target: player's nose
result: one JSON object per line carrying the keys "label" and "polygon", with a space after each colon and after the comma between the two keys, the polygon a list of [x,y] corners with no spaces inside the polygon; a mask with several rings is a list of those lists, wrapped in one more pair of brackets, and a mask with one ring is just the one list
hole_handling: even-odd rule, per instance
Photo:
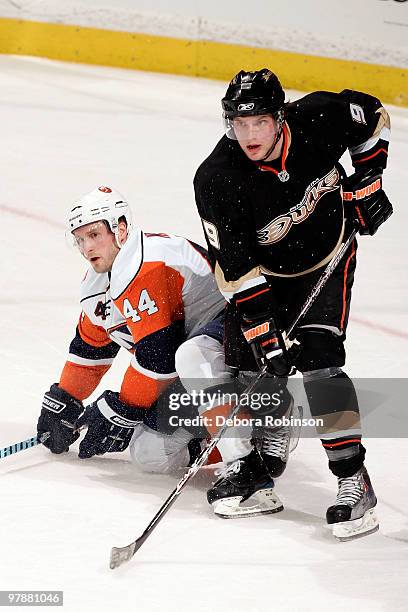
{"label": "player's nose", "polygon": [[248,125],[247,137],[248,135],[248,140],[255,140],[259,134],[259,131],[257,127],[252,125],[250,125],[249,127]]}
{"label": "player's nose", "polygon": [[84,244],[84,253],[87,257],[92,253],[94,249],[94,245],[92,240],[89,240],[85,239]]}

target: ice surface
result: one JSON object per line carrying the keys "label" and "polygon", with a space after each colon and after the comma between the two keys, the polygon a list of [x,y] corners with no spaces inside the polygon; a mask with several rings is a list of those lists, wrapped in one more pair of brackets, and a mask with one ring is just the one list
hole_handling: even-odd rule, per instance
{"label": "ice surface", "polygon": [[[407,610],[408,529],[406,478],[408,465],[405,440],[367,440],[367,464],[379,497],[380,533],[345,545],[334,541],[324,525],[324,511],[334,498],[336,485],[318,440],[302,440],[278,486],[286,510],[277,515],[234,521],[215,519],[205,501],[205,491],[212,478],[211,468],[201,471],[132,562],[113,572],[107,568],[111,546],[124,546],[140,534],[174,486],[176,477],[144,475],[135,471],[126,453],[79,462],[74,449],[61,458],[38,446],[1,461],[2,492],[1,589],[64,589],[66,611],[111,610],[238,612],[291,611],[369,612]],[[0,359],[2,372],[0,448],[33,435],[43,392],[58,378],[79,312],[78,295],[85,262],[65,245],[63,226],[65,212],[73,198],[101,184],[112,184],[133,202],[138,222],[146,230],[176,232],[204,242],[193,200],[192,178],[197,165],[211,150],[221,133],[219,106],[224,84],[186,78],[66,64],[27,58],[0,57],[1,114],[0,191],[1,239]],[[408,110],[390,108],[393,122],[393,142],[384,186],[397,212],[374,238],[361,238],[352,316],[348,336],[348,372],[355,376],[407,376],[408,323],[406,161],[408,153]],[[128,357],[122,355],[105,379],[105,387],[117,389]]]}

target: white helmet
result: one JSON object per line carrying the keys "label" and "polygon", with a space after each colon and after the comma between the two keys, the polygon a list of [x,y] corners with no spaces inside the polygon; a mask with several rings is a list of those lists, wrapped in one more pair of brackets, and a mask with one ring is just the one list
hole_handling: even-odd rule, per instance
{"label": "white helmet", "polygon": [[67,216],[67,234],[70,234],[78,228],[97,221],[103,220],[107,222],[112,232],[115,234],[116,240],[118,243],[118,226],[119,220],[123,217],[126,219],[128,236],[132,228],[132,215],[129,205],[123,196],[115,190],[106,186],[100,186],[74,201]]}

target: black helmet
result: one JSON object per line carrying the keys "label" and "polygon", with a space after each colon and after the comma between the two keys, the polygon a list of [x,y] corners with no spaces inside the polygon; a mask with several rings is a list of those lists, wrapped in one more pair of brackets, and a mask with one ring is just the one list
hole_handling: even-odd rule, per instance
{"label": "black helmet", "polygon": [[224,118],[229,119],[240,116],[247,116],[263,114],[274,114],[282,110],[284,105],[285,95],[281,85],[276,75],[266,67],[260,70],[249,72],[241,71],[233,78],[229,85],[225,96],[222,100],[222,105]]}

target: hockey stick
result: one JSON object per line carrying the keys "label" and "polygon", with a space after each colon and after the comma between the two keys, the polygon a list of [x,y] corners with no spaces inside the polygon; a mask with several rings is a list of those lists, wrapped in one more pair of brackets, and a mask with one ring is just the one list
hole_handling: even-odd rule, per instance
{"label": "hockey stick", "polygon": [[[218,443],[228,427],[228,419],[232,419],[237,415],[242,403],[242,399],[234,407],[229,416],[217,433],[211,440],[187,471],[146,528],[142,535],[129,545],[121,548],[113,547],[111,551],[110,564],[110,569],[115,569],[127,561],[129,561],[143,544],[160,521],[174,503],[184,487],[190,479],[194,477],[197,472],[206,462],[209,456]],[[241,394],[241,398],[252,393],[257,384],[266,375],[266,366],[264,366],[253,381]]]}
{"label": "hockey stick", "polygon": [[303,305],[298,315],[289,328],[287,332],[288,339],[292,335],[294,330],[298,325],[299,321],[305,316],[329,279],[337,266],[350,246],[355,237],[358,232],[358,228],[354,228],[345,242],[343,242],[336,255],[332,258],[306,300]]}
{"label": "hockey stick", "polygon": [[[110,562],[110,568],[114,569],[131,559],[140,548],[176,500],[184,487],[189,480],[194,477],[198,470],[204,465],[213,449],[214,449],[228,427],[229,427],[227,418],[218,432],[211,440],[207,446],[200,454],[178,483],[146,528],[140,537],[125,547],[113,547],[111,551]],[[310,309],[313,304],[352,242],[356,235],[358,229],[354,229],[327,266],[302,307],[298,315],[290,326],[287,332],[287,337],[289,338],[300,321]],[[266,374],[267,366],[265,365],[252,382],[241,394],[241,399],[234,407],[229,415],[229,419],[234,419],[241,407],[242,399],[246,396],[250,395],[258,383]]]}
{"label": "hockey stick", "polygon": [[[46,432],[39,437],[35,436],[25,440],[0,449],[0,459],[17,453],[40,444],[44,443],[50,436],[50,432]],[[86,425],[81,427],[73,432],[79,432],[86,428]]]}
{"label": "hockey stick", "polygon": [[40,444],[47,440],[51,433],[47,432],[40,437],[34,436],[25,440],[0,449],[0,458],[4,458],[22,451]]}

